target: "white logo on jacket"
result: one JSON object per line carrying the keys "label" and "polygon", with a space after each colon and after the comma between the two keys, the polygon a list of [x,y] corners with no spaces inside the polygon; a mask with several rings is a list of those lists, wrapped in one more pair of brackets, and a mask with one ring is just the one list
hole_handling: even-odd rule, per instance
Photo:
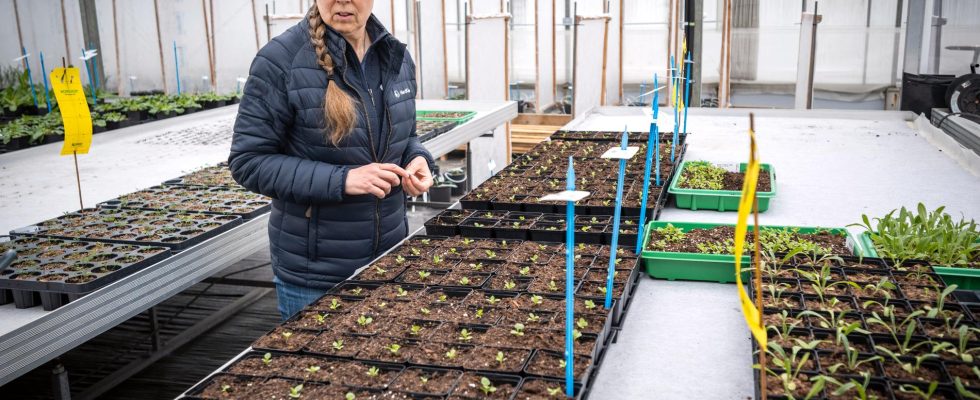
{"label": "white logo on jacket", "polygon": [[393,95],[397,98],[399,98],[401,95],[408,94],[411,92],[410,88],[406,88],[402,90],[393,90]]}

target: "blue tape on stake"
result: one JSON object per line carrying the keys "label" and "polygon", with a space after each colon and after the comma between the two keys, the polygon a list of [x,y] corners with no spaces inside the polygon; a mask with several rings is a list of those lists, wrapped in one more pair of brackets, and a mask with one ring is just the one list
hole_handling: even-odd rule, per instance
{"label": "blue tape on stake", "polygon": [[85,58],[86,53],[86,49],[82,48],[82,54],[83,62],[85,66],[88,77],[91,94],[93,105],[97,104],[97,100],[95,90],[96,89],[93,77],[92,71],[89,64],[89,60]]}
{"label": "blue tape on stake", "polygon": [[180,95],[181,93],[180,75],[179,70],[179,60],[178,60],[176,43],[174,40],[173,45],[175,68],[175,72],[176,82],[177,94]]}
{"label": "blue tape on stake", "polygon": [[[610,257],[607,274],[605,305],[605,309],[610,309],[612,305],[612,298],[615,268],[615,262],[617,254],[622,201],[624,181],[624,177],[626,166],[626,159],[624,158],[619,160],[619,166],[613,224],[613,229],[611,242]],[[624,130],[621,140],[621,149],[626,150],[628,143],[628,132],[624,126]]]}
{"label": "blue tape on stake", "polygon": [[688,114],[688,110],[690,106],[691,86],[691,69],[693,62],[691,58],[691,54],[689,52],[687,59],[685,63],[686,64],[685,73],[685,96],[684,105],[683,128],[682,132],[686,135],[688,133],[687,128]]}
{"label": "blue tape on stake", "polygon": [[[566,395],[570,398],[574,397],[574,366],[573,362],[574,340],[573,334],[574,306],[573,286],[574,278],[574,218],[575,214],[574,209],[575,205],[574,201],[567,201],[566,206],[566,283],[565,298],[566,302],[565,319],[565,353],[566,365],[565,369]],[[575,177],[573,159],[570,155],[566,183],[566,190],[575,191]]]}
{"label": "blue tape on stake", "polygon": [[[653,153],[656,143],[654,142],[659,142],[658,137],[656,121],[650,123],[646,153],[645,158],[644,176],[642,193],[641,198],[641,206],[637,229],[636,254],[640,254],[641,250],[643,234],[643,229],[645,222],[650,182],[651,168]],[[658,184],[659,182],[659,164],[657,169],[658,175]]]}
{"label": "blue tape on stake", "polygon": [[658,77],[656,73],[654,75],[654,85],[653,83],[654,91],[652,105],[653,110],[652,117],[655,123],[658,117],[659,107],[659,98]]}
{"label": "blue tape on stake", "polygon": [[49,93],[50,91],[47,78],[47,70],[44,61],[43,52],[39,52],[40,63],[42,68],[42,81],[44,85],[45,89],[45,99],[47,107],[47,112],[51,112],[52,110]]}
{"label": "blue tape on stake", "polygon": [[32,95],[34,107],[38,109],[38,102],[36,92],[29,61],[29,58],[25,47],[22,47],[22,55],[24,59],[25,69],[27,73]]}
{"label": "blue tape on stake", "polygon": [[674,127],[671,145],[671,151],[670,162],[675,163],[675,151],[677,139],[677,134],[679,126],[678,93],[678,68],[672,55],[671,57],[672,76],[671,78],[672,86],[671,88],[672,92],[671,97],[673,102],[674,122]]}

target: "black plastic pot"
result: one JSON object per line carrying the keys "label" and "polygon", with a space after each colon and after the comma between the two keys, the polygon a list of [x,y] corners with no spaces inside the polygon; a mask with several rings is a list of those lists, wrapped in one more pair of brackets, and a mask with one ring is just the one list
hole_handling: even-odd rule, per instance
{"label": "black plastic pot", "polygon": [[429,197],[430,201],[437,202],[447,203],[451,201],[452,192],[455,186],[451,184],[449,185],[441,184],[443,185],[433,186],[429,191]]}

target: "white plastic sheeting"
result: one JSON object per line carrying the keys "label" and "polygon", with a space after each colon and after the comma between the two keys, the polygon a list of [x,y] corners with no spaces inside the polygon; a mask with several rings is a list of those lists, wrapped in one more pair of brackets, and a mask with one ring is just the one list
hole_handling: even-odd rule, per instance
{"label": "white plastic sheeting", "polygon": [[605,78],[602,73],[604,53],[607,49],[605,43],[605,32],[607,25],[607,17],[581,18],[575,28],[575,34],[578,39],[575,42],[575,59],[573,92],[573,106],[572,113],[576,116],[584,114],[601,103],[601,95]]}

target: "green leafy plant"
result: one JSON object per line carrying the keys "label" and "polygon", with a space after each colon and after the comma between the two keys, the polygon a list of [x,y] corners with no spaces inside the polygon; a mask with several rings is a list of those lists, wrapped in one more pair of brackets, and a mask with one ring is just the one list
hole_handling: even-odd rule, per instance
{"label": "green leafy plant", "polygon": [[867,215],[862,215],[862,223],[850,225],[865,228],[880,257],[892,259],[899,262],[912,259],[925,260],[937,264],[957,267],[977,266],[980,260],[980,232],[975,221],[962,219],[955,221],[952,216],[944,212],[944,205],[930,212],[923,203],[919,203],[914,211],[904,208],[893,210],[879,218],[870,219]]}
{"label": "green leafy plant", "polygon": [[366,326],[372,323],[373,322],[373,318],[365,315],[360,315],[357,320],[357,324],[362,326]]}
{"label": "green leafy plant", "polygon": [[402,347],[402,346],[396,343],[388,346],[386,346],[386,349],[393,354],[397,355]]}
{"label": "green leafy plant", "polygon": [[681,175],[678,180],[679,187],[683,188],[692,189],[721,190],[724,186],[724,178],[727,171],[724,168],[718,167],[706,161],[691,161],[686,164]]}
{"label": "green leafy plant", "polygon": [[524,336],[525,332],[524,333],[525,328],[524,324],[520,323],[515,323],[510,331],[511,334],[517,336]]}
{"label": "green leafy plant", "polygon": [[292,398],[300,398],[302,394],[303,386],[303,384],[299,384],[299,385],[291,387],[290,388],[289,397]]}
{"label": "green leafy plant", "polygon": [[263,364],[266,366],[270,366],[272,361],[272,357],[271,353],[265,353],[262,359]]}
{"label": "green leafy plant", "polygon": [[464,328],[460,331],[458,338],[459,340],[464,341],[468,341],[472,340],[472,335],[471,333],[468,329]]}
{"label": "green leafy plant", "polygon": [[336,340],[334,340],[331,345],[333,349],[339,351],[343,349],[344,347],[344,340],[340,339]]}
{"label": "green leafy plant", "polygon": [[498,351],[494,359],[499,364],[503,364],[503,362],[507,360],[504,353],[502,351]]}
{"label": "green leafy plant", "polygon": [[375,377],[379,376],[380,372],[379,368],[375,366],[373,366],[369,368],[369,369],[366,373],[367,375],[371,377]]}
{"label": "green leafy plant", "polygon": [[480,382],[480,389],[485,395],[489,395],[497,391],[496,387],[492,385],[491,381],[485,377],[481,377]]}

